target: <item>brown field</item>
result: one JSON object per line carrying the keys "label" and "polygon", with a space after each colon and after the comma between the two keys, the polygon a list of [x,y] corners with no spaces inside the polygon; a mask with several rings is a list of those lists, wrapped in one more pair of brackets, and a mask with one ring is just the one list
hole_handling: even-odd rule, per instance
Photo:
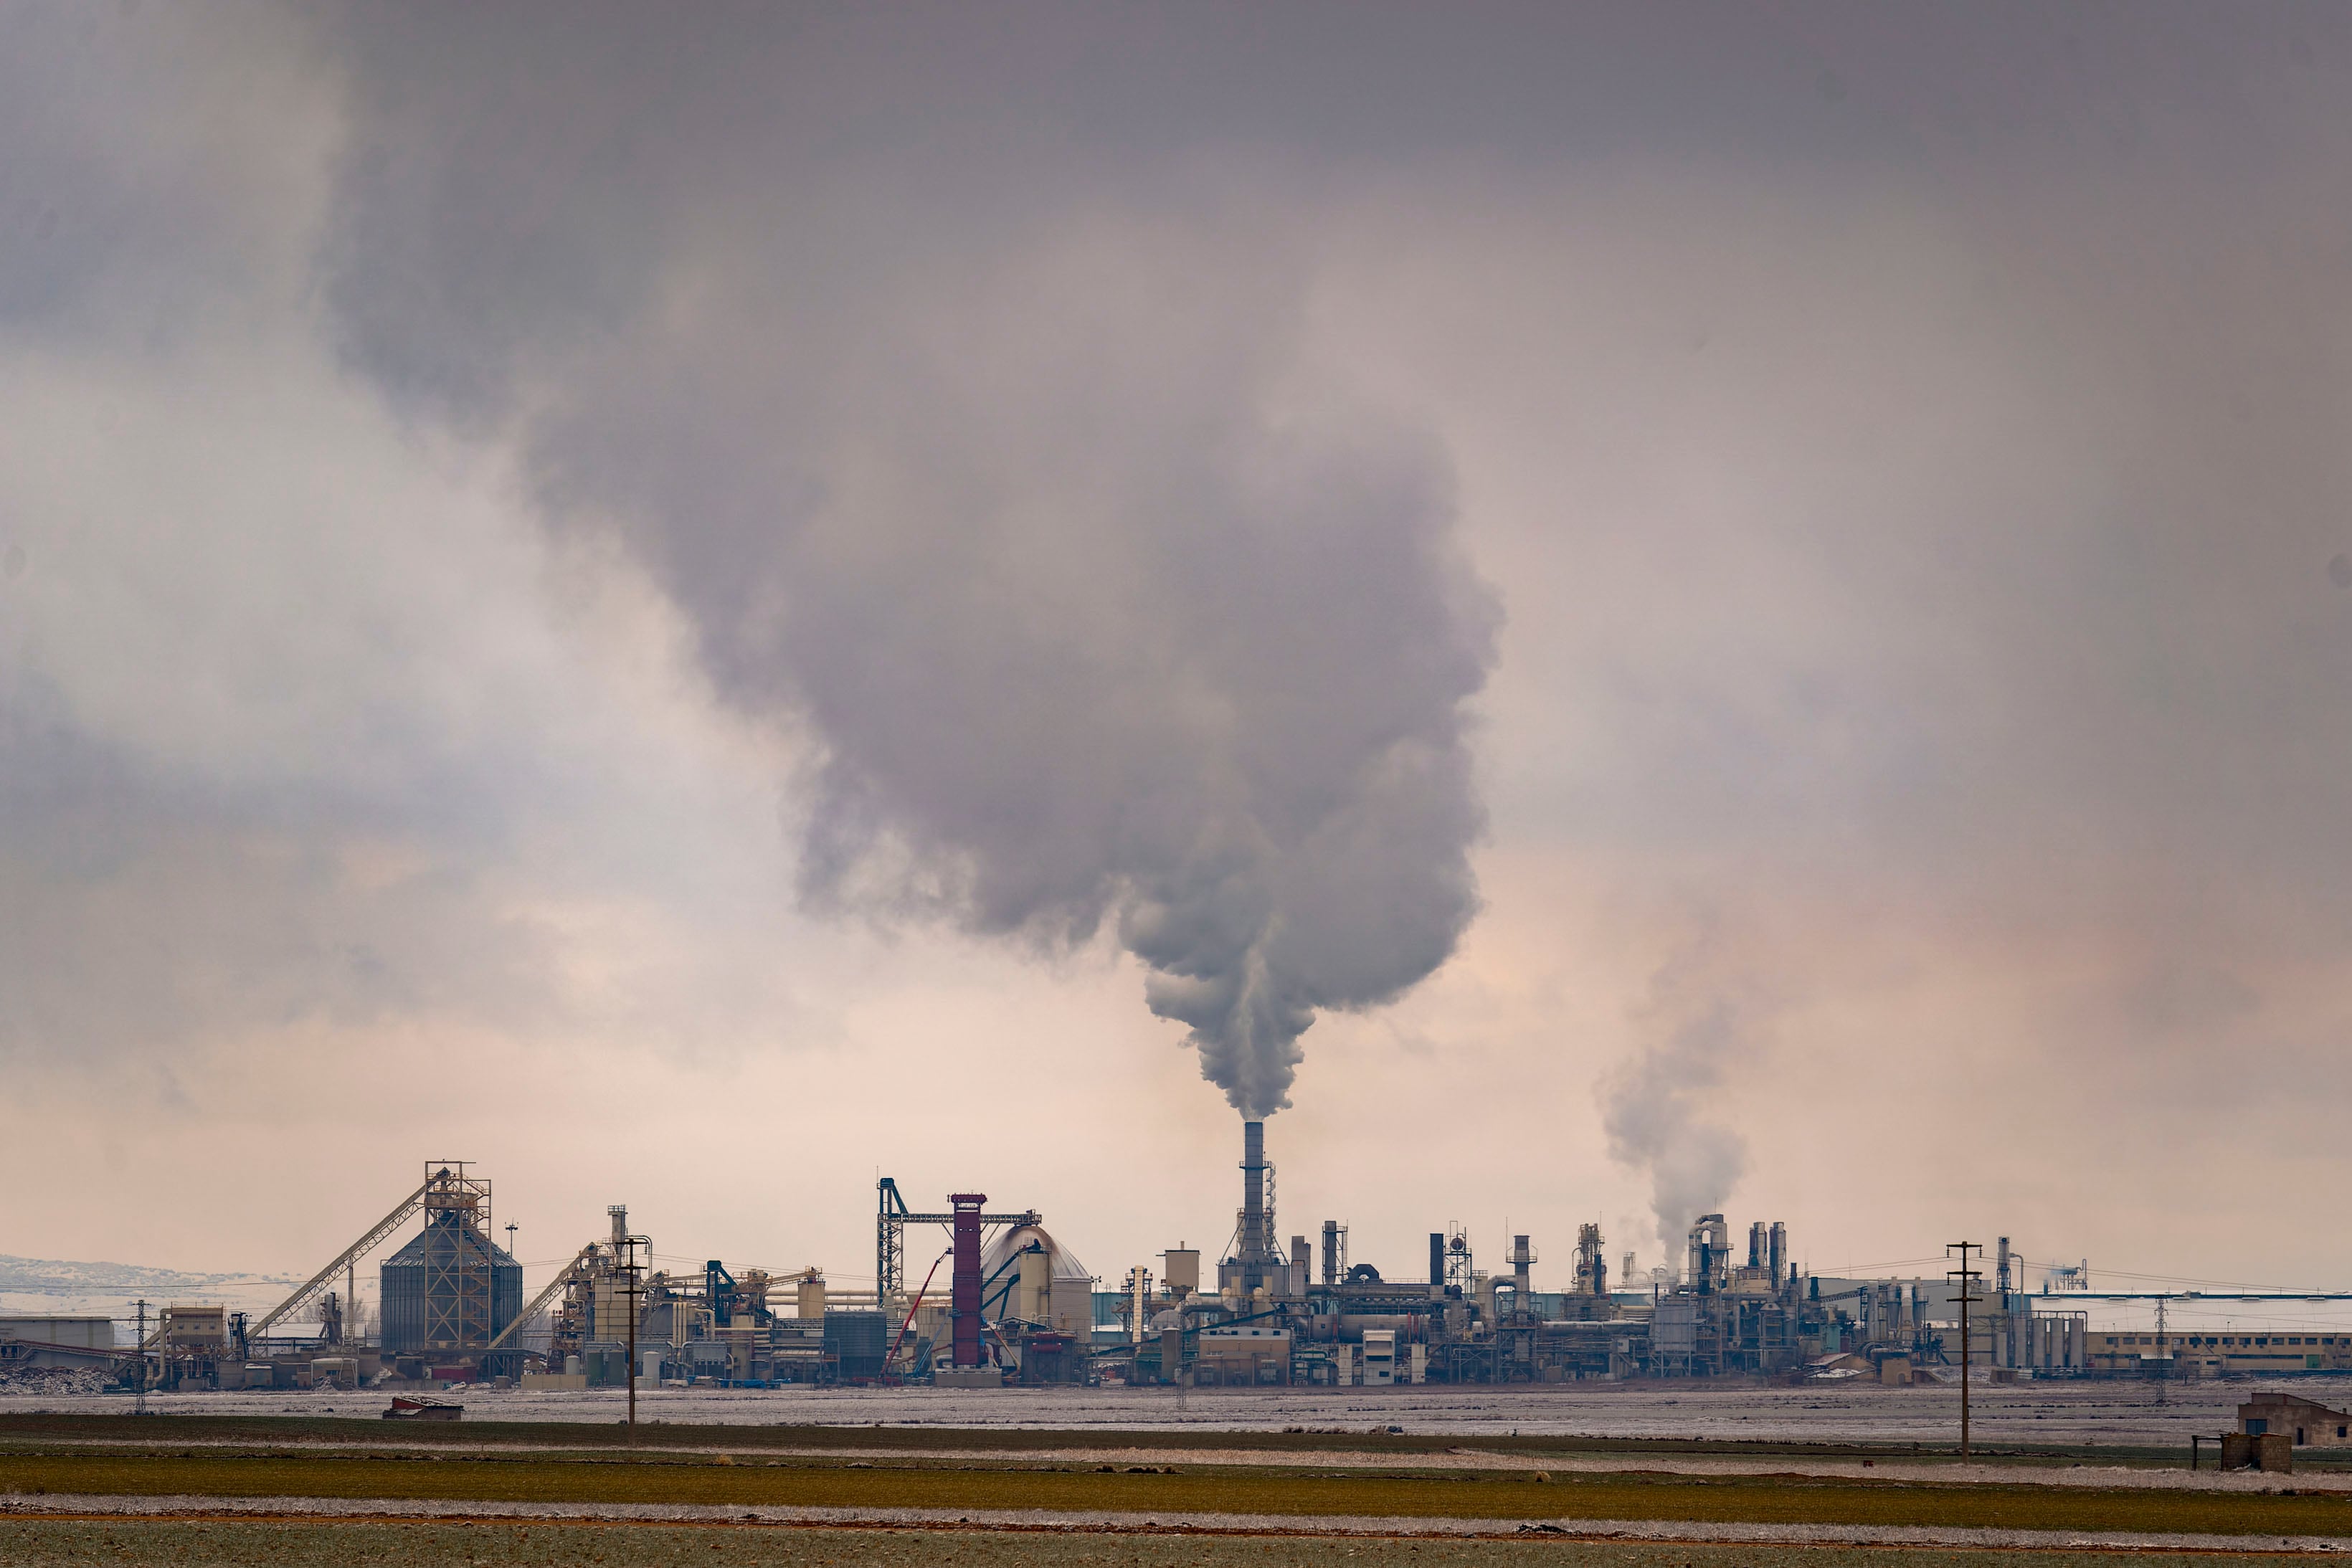
{"label": "brown field", "polygon": [[1416,1472],[1170,1466],[1141,1475],[1124,1469],[799,1458],[743,1458],[604,1449],[560,1457],[458,1448],[401,1454],[144,1448],[0,1453],[0,1491],[35,1498],[45,1494],[591,1504],[683,1504],[884,1510],[1109,1511],[1177,1520],[1217,1513],[1415,1519],[1636,1521],[2293,1536],[2352,1535],[2352,1497],[2340,1492],[2273,1495],[1983,1484],[1854,1480],[1791,1475],[1545,1474],[1533,1469]]}
{"label": "brown field", "polygon": [[[1075,1531],[1002,1531],[394,1521],[0,1520],[0,1561],[16,1568],[84,1568],[101,1562],[140,1568],[373,1568],[376,1565],[540,1564],[639,1568],[708,1562],[740,1568],[791,1564],[867,1568],[1263,1568],[1283,1563],[1324,1568],[1735,1568],[1762,1563],[1772,1568],[1858,1568],[1879,1563],[1911,1568],[2111,1568],[2119,1555],[2112,1551],[1987,1551],[1906,1548],[1555,1541],[1456,1541],[1272,1535],[1177,1536]],[[2225,1568],[2280,1568],[2309,1559],[2288,1554],[2231,1552],[2178,1557]],[[2173,1553],[2133,1553],[2136,1560]]]}
{"label": "brown field", "polygon": [[[0,1415],[0,1563],[680,1563],[1115,1564],[1202,1568],[1294,1562],[1355,1568],[1458,1564],[1726,1568],[1732,1564],[2086,1564],[2125,1555],[2283,1562],[2282,1546],[2352,1541],[2352,1488],[2336,1467],[2298,1479],[2192,1477],[2161,1448],[2036,1447],[1962,1469],[1930,1446],[1372,1432],[1057,1432],[863,1427],[649,1425],[635,1435],[581,1423],[390,1423],[371,1419]],[[1917,1544],[1840,1544],[1839,1531],[1884,1536],[1908,1528],[1945,1532]],[[2020,1546],[1963,1545],[1977,1530],[2058,1532]],[[1587,1530],[1581,1537],[1508,1538],[1538,1520]],[[2178,1552],[2217,1539],[2243,1541],[2245,1552]],[[2117,1537],[2200,1537],[2125,1550]],[[1618,1521],[1637,1539],[1606,1537]]]}

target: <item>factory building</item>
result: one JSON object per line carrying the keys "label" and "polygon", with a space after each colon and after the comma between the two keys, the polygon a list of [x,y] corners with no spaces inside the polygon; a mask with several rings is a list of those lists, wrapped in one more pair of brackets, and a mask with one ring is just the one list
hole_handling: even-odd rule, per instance
{"label": "factory building", "polygon": [[2125,1375],[2160,1375],[2183,1379],[2266,1374],[2338,1373],[2352,1371],[2352,1333],[2162,1333],[2142,1331],[2089,1333],[2087,1364],[2093,1371]]}
{"label": "factory building", "polygon": [[[1139,1265],[1106,1302],[1095,1358],[1097,1371],[1140,1383],[1232,1385],[1238,1382],[1367,1385],[1739,1376],[1792,1381],[1864,1375],[1898,1385],[1961,1361],[1958,1303],[1948,1281],[1824,1280],[1797,1268],[1784,1223],[1756,1220],[1739,1236],[1723,1214],[1702,1215],[1691,1225],[1679,1273],[1630,1292],[1630,1256],[1614,1290],[1600,1225],[1579,1226],[1566,1291],[1538,1289],[1534,1238],[1517,1233],[1491,1267],[1483,1267],[1468,1231],[1458,1225],[1429,1233],[1426,1272],[1397,1280],[1349,1257],[1346,1225],[1321,1220],[1319,1250],[1301,1233],[1283,1246],[1263,1124],[1244,1124],[1241,1194],[1231,1251],[1216,1267],[1214,1291],[1201,1291],[1197,1250],[1181,1246],[1161,1254],[1165,1277],[1156,1286]],[[2011,1286],[2005,1243],[1996,1291],[1971,1296],[1968,1354],[2004,1375],[2083,1375],[2094,1371],[2083,1312],[2044,1311]]]}
{"label": "factory building", "polygon": [[39,1367],[79,1369],[107,1367],[114,1364],[116,1341],[113,1320],[100,1315],[0,1315],[0,1368]]}
{"label": "factory building", "polygon": [[[217,1306],[170,1305],[137,1346],[118,1352],[86,1323],[0,1324],[0,1357],[113,1357],[151,1386],[342,1386],[489,1382],[546,1391],[646,1384],[689,1387],[927,1382],[957,1388],[1105,1383],[1184,1387],[1384,1386],[1715,1377],[1900,1385],[1950,1378],[1964,1357],[2002,1377],[2175,1376],[2352,1370],[2352,1335],[2091,1333],[2085,1312],[2017,1288],[2006,1239],[1966,1316],[1950,1279],[1840,1279],[1804,1272],[1781,1222],[1697,1216],[1676,1263],[1636,1281],[1630,1253],[1613,1271],[1600,1224],[1582,1223],[1546,1290],[1537,1236],[1513,1233],[1485,1256],[1462,1225],[1427,1231],[1427,1255],[1392,1275],[1350,1253],[1349,1226],[1328,1218],[1284,1237],[1264,1123],[1244,1124],[1231,1246],[1205,1268],[1202,1249],[1181,1242],[1104,1281],[1030,1208],[998,1205],[970,1190],[919,1210],[887,1176],[877,1180],[874,1288],[839,1289],[815,1266],[781,1272],[708,1260],[699,1270],[660,1270],[622,1204],[529,1301],[520,1264],[494,1240],[490,1181],[460,1161],[428,1162],[422,1184],[272,1312],[254,1322]],[[358,1333],[349,1307],[360,1260],[380,1253],[381,1323],[373,1337]]]}
{"label": "factory building", "polygon": [[2237,1407],[2239,1432],[2249,1437],[2275,1434],[2286,1437],[2294,1447],[2352,1448],[2352,1414],[2294,1395],[2278,1391],[2263,1391]]}

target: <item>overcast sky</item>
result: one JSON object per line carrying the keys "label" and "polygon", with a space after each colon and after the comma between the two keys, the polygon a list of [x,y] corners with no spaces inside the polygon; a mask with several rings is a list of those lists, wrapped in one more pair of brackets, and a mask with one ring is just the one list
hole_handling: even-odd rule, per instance
{"label": "overcast sky", "polygon": [[1231,1232],[1241,1108],[1268,1113],[1283,1235],[1348,1221],[1358,1259],[1412,1274],[1426,1231],[1464,1222],[1483,1259],[1528,1231],[1558,1283],[1585,1219],[1648,1266],[1701,1208],[1790,1223],[1798,1257],[1826,1272],[2005,1234],[2031,1259],[2280,1286],[2352,1280],[2352,1239],[2318,1221],[2352,1171],[2352,12],[2278,5],[254,5],[0,2],[0,1134],[15,1197],[0,1251],[209,1269],[314,1267],[446,1156],[480,1161],[529,1260],[566,1257],[623,1200],[664,1255],[870,1277],[873,1178],[1036,1208],[1098,1275]]}

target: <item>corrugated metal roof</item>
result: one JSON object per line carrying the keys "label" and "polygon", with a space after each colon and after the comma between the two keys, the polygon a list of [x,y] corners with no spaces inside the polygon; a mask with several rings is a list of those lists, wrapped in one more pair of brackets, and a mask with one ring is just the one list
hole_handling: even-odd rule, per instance
{"label": "corrugated metal roof", "polygon": [[[426,1231],[420,1231],[415,1237],[383,1260],[389,1265],[410,1265],[422,1266],[425,1261]],[[493,1266],[519,1266],[510,1254],[477,1230],[464,1232],[475,1241],[488,1243],[491,1253]]]}

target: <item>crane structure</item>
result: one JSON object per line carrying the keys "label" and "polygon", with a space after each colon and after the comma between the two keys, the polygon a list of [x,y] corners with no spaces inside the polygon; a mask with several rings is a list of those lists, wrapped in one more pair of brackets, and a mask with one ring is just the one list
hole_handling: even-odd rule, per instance
{"label": "crane structure", "polygon": [[484,1356],[498,1351],[550,1304],[557,1295],[575,1284],[589,1280],[602,1253],[600,1243],[591,1242],[581,1249],[579,1252],[485,1348]]}
{"label": "crane structure", "polygon": [[301,1321],[299,1314],[320,1295],[339,1273],[343,1273],[423,1209],[427,1197],[445,1172],[436,1172],[355,1241],[247,1331],[249,1338],[264,1338],[270,1328],[284,1321]]}
{"label": "crane structure", "polygon": [[[912,1212],[906,1204],[893,1177],[882,1176],[877,1181],[877,1301],[887,1312],[889,1301],[904,1293],[903,1256],[903,1229],[909,1224],[937,1224],[952,1229],[959,1216],[952,1212]],[[1039,1225],[1040,1214],[1034,1209],[1014,1213],[984,1213],[978,1216],[982,1225]]]}
{"label": "crane structure", "polygon": [[492,1307],[488,1249],[477,1257],[456,1238],[459,1228],[478,1229],[487,1241],[489,1218],[489,1182],[467,1175],[466,1161],[430,1161],[425,1180],[394,1207],[244,1333],[247,1340],[261,1340],[278,1324],[303,1321],[341,1273],[347,1281],[344,1297],[335,1302],[335,1314],[347,1320],[354,1306],[348,1281],[355,1277],[356,1263],[420,1214],[442,1222],[427,1253],[428,1299],[436,1317],[428,1328],[432,1339],[467,1346],[489,1339]]}

